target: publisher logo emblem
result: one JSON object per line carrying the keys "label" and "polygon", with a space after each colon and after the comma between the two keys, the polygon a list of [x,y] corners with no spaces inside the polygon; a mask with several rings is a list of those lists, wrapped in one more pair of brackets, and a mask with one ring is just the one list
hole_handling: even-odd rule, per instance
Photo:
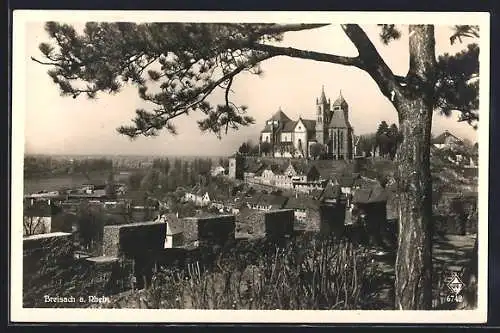
{"label": "publisher logo emblem", "polygon": [[459,295],[460,293],[463,289],[465,285],[455,272],[451,278],[447,285],[450,291],[456,295]]}

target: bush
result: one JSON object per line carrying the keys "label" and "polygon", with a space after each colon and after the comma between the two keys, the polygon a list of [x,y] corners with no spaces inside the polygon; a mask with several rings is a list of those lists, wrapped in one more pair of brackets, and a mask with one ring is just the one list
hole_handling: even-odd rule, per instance
{"label": "bush", "polygon": [[222,250],[212,267],[202,267],[199,262],[187,265],[185,269],[163,269],[154,276],[152,286],[141,295],[137,294],[129,296],[133,298],[140,297],[145,308],[238,309],[359,309],[366,306],[366,300],[362,299],[372,287],[370,281],[374,274],[369,265],[370,259],[366,250],[358,247],[354,247],[351,243],[318,238],[310,241],[300,239],[281,247],[273,246],[265,241],[249,242],[229,250]]}

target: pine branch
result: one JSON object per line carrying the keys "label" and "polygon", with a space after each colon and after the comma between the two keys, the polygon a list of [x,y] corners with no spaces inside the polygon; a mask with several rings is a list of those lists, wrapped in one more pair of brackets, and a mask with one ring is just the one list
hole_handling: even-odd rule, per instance
{"label": "pine branch", "polygon": [[287,56],[295,58],[307,59],[316,61],[334,63],[349,66],[353,66],[361,68],[362,64],[358,57],[349,57],[341,56],[330,54],[304,50],[288,47],[281,47],[268,45],[264,44],[257,43],[250,46],[254,49],[260,51],[267,52],[271,56]]}

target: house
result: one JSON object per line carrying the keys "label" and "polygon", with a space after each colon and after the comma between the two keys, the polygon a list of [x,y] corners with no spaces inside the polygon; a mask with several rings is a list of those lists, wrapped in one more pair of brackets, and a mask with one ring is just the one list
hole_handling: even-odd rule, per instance
{"label": "house", "polygon": [[225,168],[219,165],[220,166],[213,167],[211,171],[211,175],[214,177],[221,175],[224,175],[226,172]]}
{"label": "house", "polygon": [[387,224],[387,203],[389,196],[387,191],[380,186],[372,186],[374,187],[360,189],[354,192],[353,199],[353,222],[362,225],[368,234],[369,239],[372,244],[381,244],[382,240],[382,234],[384,231]]}
{"label": "house", "polygon": [[342,199],[340,186],[333,183],[333,181],[328,181],[324,189],[317,198],[320,205],[319,213],[320,217],[320,233],[327,235],[332,235],[330,234],[341,236],[344,232],[345,227],[346,209],[345,201]]}
{"label": "house", "polygon": [[439,149],[451,148],[457,145],[463,144],[463,141],[451,133],[447,130],[445,130],[442,134],[434,138],[432,141],[433,146]]}
{"label": "house", "polygon": [[173,248],[180,247],[184,245],[184,236],[183,234],[184,230],[183,225],[183,221],[177,217],[179,216],[175,214],[163,214],[156,219],[159,221],[166,223],[166,233],[164,245],[164,248]]}
{"label": "house", "polygon": [[196,206],[203,207],[208,206],[210,205],[215,192],[211,191],[207,188],[199,185],[195,185],[190,191],[186,191],[184,195],[184,200],[186,201],[193,202]]}
{"label": "house", "polygon": [[243,174],[244,175],[243,177],[246,182],[253,182],[255,177],[259,177],[261,176],[264,169],[265,169],[266,165],[260,161],[254,161],[250,159],[248,159],[248,164],[247,162],[246,168]]}
{"label": "house", "polygon": [[260,193],[262,194],[257,194],[252,197],[247,199],[248,208],[253,209],[265,211],[273,210],[278,209],[283,209],[288,199],[288,197],[270,194]]}
{"label": "house", "polygon": [[338,204],[340,200],[341,196],[341,191],[340,186],[331,181],[332,180],[328,181],[326,185],[317,198],[321,203],[326,204]]}
{"label": "house", "polygon": [[334,184],[339,186],[341,190],[341,193],[347,197],[351,195],[355,186],[356,182],[360,180],[360,178],[361,178],[359,174],[354,174],[354,173],[351,175],[341,175],[335,178],[334,180]]}
{"label": "house", "polygon": [[296,196],[294,197],[290,197],[286,203],[284,209],[293,209],[294,213],[295,221],[299,223],[307,226],[311,225],[315,225],[319,227],[320,217],[320,212],[319,214],[320,206],[320,201],[313,198],[307,197],[302,197]]}
{"label": "house", "polygon": [[296,162],[295,164],[291,162],[289,166],[286,171],[287,175],[292,179],[292,183],[293,189],[297,192],[305,192],[307,193],[315,189],[323,189],[324,185],[324,181],[320,181],[320,174],[318,170],[315,165],[309,165],[301,163]]}

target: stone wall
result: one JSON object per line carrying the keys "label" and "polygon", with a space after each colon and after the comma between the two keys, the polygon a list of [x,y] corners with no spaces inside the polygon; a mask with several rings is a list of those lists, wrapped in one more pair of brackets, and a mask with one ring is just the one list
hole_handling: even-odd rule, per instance
{"label": "stone wall", "polygon": [[183,219],[184,227],[184,233],[185,245],[190,245],[196,242],[200,245],[218,245],[222,246],[235,240],[235,215],[215,215],[217,216],[197,217],[191,217]]}
{"label": "stone wall", "polygon": [[266,212],[252,209],[247,209],[247,208],[240,211],[240,212],[236,217],[237,228],[236,232],[241,236],[245,237],[246,235],[252,238],[264,237],[266,229],[265,228],[265,220]]}
{"label": "stone wall", "polygon": [[141,223],[136,223],[120,225],[110,225],[104,227],[103,246],[103,256],[119,257],[122,256],[132,257],[136,255],[137,253],[149,250],[163,250],[166,232],[166,224],[163,222],[145,222]]}
{"label": "stone wall", "polygon": [[68,233],[56,232],[54,233],[42,234],[30,236],[23,238],[23,265],[24,269],[23,274],[28,274],[37,270],[44,265],[56,265],[65,264],[67,261],[72,259],[73,249],[72,234]]}
{"label": "stone wall", "polygon": [[345,203],[338,203],[336,204],[325,204],[320,206],[320,233],[324,235],[333,235],[337,237],[341,237],[344,233],[345,229],[345,223],[346,207]]}
{"label": "stone wall", "polygon": [[294,210],[290,209],[284,209],[282,210],[278,210],[267,212],[265,216],[265,233],[267,238],[274,239],[280,239],[292,235],[294,230],[294,222],[295,218],[294,214]]}

